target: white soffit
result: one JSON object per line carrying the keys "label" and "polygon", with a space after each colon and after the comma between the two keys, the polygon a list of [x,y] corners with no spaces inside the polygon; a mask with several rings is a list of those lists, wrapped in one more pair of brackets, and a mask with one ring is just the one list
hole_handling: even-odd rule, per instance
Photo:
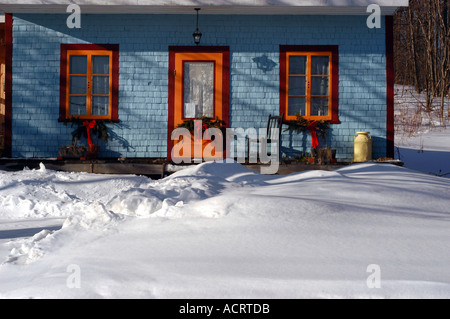
{"label": "white soffit", "polygon": [[67,6],[71,3],[78,4],[81,8],[81,13],[102,14],[142,13],[147,14],[195,14],[194,8],[198,7],[202,9],[201,14],[227,14],[272,15],[322,15],[367,15],[367,7],[372,4],[376,4],[380,6],[383,15],[392,15],[398,7],[408,7],[408,0],[69,0],[0,0],[0,10],[9,13],[66,13]]}

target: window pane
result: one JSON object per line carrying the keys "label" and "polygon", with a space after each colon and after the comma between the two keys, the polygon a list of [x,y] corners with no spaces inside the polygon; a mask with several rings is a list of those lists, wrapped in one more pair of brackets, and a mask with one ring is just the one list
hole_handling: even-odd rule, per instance
{"label": "window pane", "polygon": [[329,95],[328,78],[329,77],[312,77],[311,80],[311,95]]}
{"label": "window pane", "polygon": [[299,115],[304,116],[306,115],[306,98],[304,97],[289,97],[288,102],[288,115],[291,116]]}
{"label": "window pane", "polygon": [[109,77],[107,76],[93,76],[93,80],[92,91],[93,94],[109,94]]}
{"label": "window pane", "polygon": [[92,99],[92,107],[91,105],[92,111],[92,115],[108,115],[109,111],[109,97],[97,96],[93,96]]}
{"label": "window pane", "polygon": [[312,56],[311,59],[311,74],[314,75],[328,75],[329,73],[329,57],[327,56]]}
{"label": "window pane", "polygon": [[69,99],[69,114],[72,115],[86,115],[86,97],[84,96],[71,96]]}
{"label": "window pane", "polygon": [[328,111],[329,101],[328,97],[311,97],[311,115],[314,116],[328,116]]}
{"label": "window pane", "polygon": [[87,77],[85,76],[70,76],[70,80],[69,93],[72,94],[87,94]]}
{"label": "window pane", "polygon": [[203,116],[211,118],[214,116],[214,63],[206,62],[184,62],[184,118],[195,118]]}
{"label": "window pane", "polygon": [[289,90],[288,94],[291,95],[306,95],[306,77],[304,76],[290,76],[289,79]]}
{"label": "window pane", "polygon": [[83,55],[78,56],[72,55],[74,56],[70,56],[70,74],[87,74],[87,56]]}
{"label": "window pane", "polygon": [[289,59],[289,74],[292,75],[305,75],[306,73],[306,67],[307,57],[305,56],[290,56]]}
{"label": "window pane", "polygon": [[92,56],[92,73],[95,74],[109,74],[109,67],[110,63],[109,60],[109,56],[105,56],[96,55]]}

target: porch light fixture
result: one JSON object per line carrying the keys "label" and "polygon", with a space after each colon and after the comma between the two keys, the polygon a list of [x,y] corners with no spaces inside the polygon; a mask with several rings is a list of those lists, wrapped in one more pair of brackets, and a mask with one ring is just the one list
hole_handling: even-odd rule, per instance
{"label": "porch light fixture", "polygon": [[195,8],[195,9],[197,13],[197,20],[196,29],[193,34],[194,42],[197,45],[199,45],[202,35],[202,34],[198,28],[198,15],[200,8]]}

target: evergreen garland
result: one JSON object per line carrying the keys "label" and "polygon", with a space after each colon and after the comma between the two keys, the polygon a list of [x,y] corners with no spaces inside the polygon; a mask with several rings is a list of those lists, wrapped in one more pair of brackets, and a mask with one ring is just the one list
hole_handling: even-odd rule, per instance
{"label": "evergreen garland", "polygon": [[217,116],[215,120],[213,120],[205,116],[203,116],[198,118],[185,120],[182,123],[177,126],[177,128],[185,128],[189,130],[190,132],[194,132],[195,127],[194,126],[195,121],[201,121],[202,123],[202,130],[204,131],[209,128],[217,128],[221,129],[225,128],[226,123],[222,120],[220,120]]}
{"label": "evergreen garland", "polygon": [[[72,132],[72,141],[79,139],[83,136],[83,137],[87,138],[87,132],[86,127],[82,125],[86,120],[71,116],[72,117],[63,122],[66,125],[71,122],[71,128],[75,128]],[[108,132],[108,128],[107,123],[114,123],[110,120],[99,119],[101,120],[95,120],[95,126],[91,129],[92,133],[97,135],[97,137],[102,139],[106,144],[108,141],[110,136]]]}
{"label": "evergreen garland", "polygon": [[318,136],[322,137],[325,140],[327,136],[329,127],[329,122],[324,120],[308,120],[302,116],[297,114],[296,116],[296,120],[291,120],[287,123],[289,127],[283,131],[288,131],[292,132],[294,131],[298,133],[308,131],[311,124],[314,122],[316,123],[316,127],[314,128]]}

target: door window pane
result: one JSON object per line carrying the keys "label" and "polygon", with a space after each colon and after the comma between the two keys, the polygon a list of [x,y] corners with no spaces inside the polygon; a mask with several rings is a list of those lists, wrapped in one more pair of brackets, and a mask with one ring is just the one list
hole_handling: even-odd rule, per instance
{"label": "door window pane", "polygon": [[311,59],[311,74],[314,75],[328,75],[329,73],[329,57],[327,56],[312,56]]}
{"label": "door window pane", "polygon": [[294,116],[298,115],[305,116],[306,114],[306,98],[304,97],[289,97],[288,102],[288,115],[290,116]]}
{"label": "door window pane", "polygon": [[318,77],[316,76],[311,78],[311,95],[328,95],[329,93],[328,77]]}
{"label": "door window pane", "polygon": [[93,76],[92,91],[93,94],[102,94],[106,95],[109,94],[109,77],[107,76]]}
{"label": "door window pane", "polygon": [[105,56],[96,55],[92,56],[92,73],[95,74],[109,74],[109,67],[110,63],[109,60],[109,56]]}
{"label": "door window pane", "polygon": [[70,56],[70,74],[87,74],[87,56],[83,55],[79,55],[75,56]]}
{"label": "door window pane", "polygon": [[87,94],[87,77],[85,76],[70,76],[70,84],[69,93],[72,94]]}
{"label": "door window pane", "polygon": [[84,96],[71,96],[69,99],[69,114],[72,115],[86,115],[86,97]]}
{"label": "door window pane", "polygon": [[306,95],[306,77],[304,76],[290,76],[289,79],[289,95]]}
{"label": "door window pane", "polygon": [[311,97],[311,115],[314,116],[328,116],[328,111],[329,101],[328,97]]}
{"label": "door window pane", "polygon": [[214,117],[214,62],[184,62],[184,118],[195,118],[205,116],[210,118]]}
{"label": "door window pane", "polygon": [[305,75],[306,73],[306,67],[307,57],[305,56],[290,56],[289,59],[289,74],[292,75]]}
{"label": "door window pane", "polygon": [[91,105],[93,115],[108,115],[109,111],[109,97],[99,96],[93,96],[92,99],[92,107]]}

